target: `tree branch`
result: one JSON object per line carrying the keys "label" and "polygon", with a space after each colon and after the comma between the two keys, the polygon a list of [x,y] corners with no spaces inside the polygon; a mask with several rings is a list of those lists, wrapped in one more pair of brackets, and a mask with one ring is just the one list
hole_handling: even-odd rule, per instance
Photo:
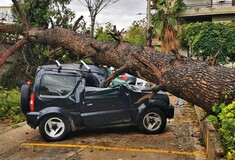
{"label": "tree branch", "polygon": [[80,22],[83,18],[82,14],[76,21],[74,24],[73,29],[71,30],[75,31],[80,27],[78,26]]}
{"label": "tree branch", "polygon": [[16,7],[17,12],[18,12],[20,17],[21,17],[23,23],[24,29],[25,30],[29,30],[30,29],[30,25],[29,21],[25,15],[23,11],[20,7],[17,1],[16,0],[12,0],[12,2],[13,2],[15,7]]}
{"label": "tree branch", "polygon": [[124,65],[118,69],[111,75],[105,80],[103,86],[106,87],[110,84],[110,82],[121,74],[124,73],[134,65],[132,63],[128,63]]}
{"label": "tree branch", "polygon": [[30,65],[29,62],[28,62],[26,57],[23,51],[22,52],[23,58],[25,62],[27,65],[25,72],[27,76],[28,74],[28,76],[33,79],[35,78],[28,73]]}
{"label": "tree branch", "polygon": [[181,61],[182,59],[178,50],[176,49],[172,49],[171,52],[175,54],[173,55],[175,55],[177,60]]}
{"label": "tree branch", "polygon": [[112,37],[113,38],[120,43],[121,42],[125,42],[122,35],[120,34],[123,32],[124,28],[119,32],[120,31],[117,31],[116,25],[114,25],[112,31],[109,33]]}
{"label": "tree branch", "polygon": [[219,56],[219,50],[214,56],[212,60],[210,61],[209,65],[214,66],[216,65],[217,60]]}
{"label": "tree branch", "polygon": [[0,59],[0,66],[3,65],[6,60],[10,55],[24,44],[27,43],[27,39],[25,38],[22,39],[15,44],[9,49],[4,53]]}
{"label": "tree branch", "polygon": [[151,100],[159,91],[164,89],[165,87],[165,85],[164,84],[160,84],[151,89],[152,91],[152,92],[142,97],[136,102],[135,103],[136,105],[140,105],[141,104],[145,101],[147,100]]}
{"label": "tree branch", "polygon": [[62,49],[62,47],[60,46],[58,47],[57,47],[50,51],[51,56],[52,55],[58,51]]}
{"label": "tree branch", "polygon": [[153,28],[153,27],[150,26],[147,31],[146,40],[147,41],[146,44],[147,47],[152,47],[152,38],[153,30],[152,32]]}

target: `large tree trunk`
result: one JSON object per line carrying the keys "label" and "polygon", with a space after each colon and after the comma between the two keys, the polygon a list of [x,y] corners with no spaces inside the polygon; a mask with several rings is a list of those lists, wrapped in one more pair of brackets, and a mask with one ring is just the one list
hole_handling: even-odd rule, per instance
{"label": "large tree trunk", "polygon": [[201,107],[207,111],[210,112],[213,105],[223,102],[230,102],[235,99],[235,71],[231,69],[220,66],[211,66],[203,62],[195,61],[189,58],[176,56],[175,54],[162,54],[153,50],[152,48],[135,46],[125,42],[117,43],[105,43],[99,42],[89,36],[75,33],[75,32],[57,27],[41,31],[33,30],[29,31],[29,37],[35,42],[57,46],[61,46],[75,52],[79,59],[86,57],[90,57],[97,64],[103,64],[117,68],[122,68],[123,71],[145,79],[162,87],[159,88],[165,90],[174,95],[184,99],[192,103]]}

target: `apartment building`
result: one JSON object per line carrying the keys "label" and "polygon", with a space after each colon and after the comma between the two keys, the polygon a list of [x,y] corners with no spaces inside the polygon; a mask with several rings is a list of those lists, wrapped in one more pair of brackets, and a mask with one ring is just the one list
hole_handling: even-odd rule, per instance
{"label": "apartment building", "polygon": [[205,21],[216,22],[235,22],[235,0],[184,0],[184,2],[186,5],[186,10],[182,13],[180,15],[182,18],[189,22],[201,22]]}

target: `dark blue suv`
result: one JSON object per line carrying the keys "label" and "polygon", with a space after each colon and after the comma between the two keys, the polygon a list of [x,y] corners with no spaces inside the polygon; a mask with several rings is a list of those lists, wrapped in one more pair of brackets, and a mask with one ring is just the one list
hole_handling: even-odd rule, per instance
{"label": "dark blue suv", "polygon": [[154,98],[139,105],[135,104],[137,100],[149,92],[135,91],[128,87],[123,85],[120,85],[112,87],[102,88],[102,84],[107,76],[108,76],[106,68],[93,65],[87,65],[83,63],[81,64],[48,65],[40,66],[37,71],[34,83],[30,85],[23,85],[21,88],[21,110],[26,115],[28,125],[35,129],[35,128],[39,126],[39,130],[42,137],[47,141],[56,141],[64,139],[70,132],[78,129],[100,127],[130,126],[131,125],[138,126],[143,133],[160,133],[166,128],[166,118],[173,118],[174,114],[174,107],[170,105],[169,98],[166,94],[161,93],[156,95]]}

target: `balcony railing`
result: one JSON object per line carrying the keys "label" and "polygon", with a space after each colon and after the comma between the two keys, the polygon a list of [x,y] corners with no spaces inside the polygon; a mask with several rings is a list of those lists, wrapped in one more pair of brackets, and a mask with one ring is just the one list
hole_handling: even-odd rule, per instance
{"label": "balcony railing", "polygon": [[235,6],[235,2],[230,1],[228,2],[224,1],[220,1],[216,3],[204,3],[190,4],[186,4],[186,9],[192,9],[199,8],[203,8],[218,7],[233,6]]}

